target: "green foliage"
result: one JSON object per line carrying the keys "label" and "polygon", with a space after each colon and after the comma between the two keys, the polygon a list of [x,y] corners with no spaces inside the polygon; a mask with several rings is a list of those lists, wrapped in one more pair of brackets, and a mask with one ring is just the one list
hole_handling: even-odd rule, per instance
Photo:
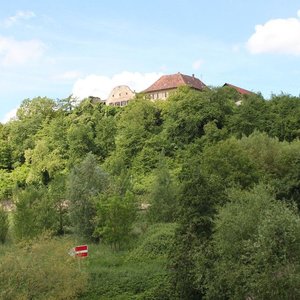
{"label": "green foliage", "polygon": [[145,261],[160,258],[167,258],[167,257],[172,249],[173,242],[175,233],[176,225],[175,223],[159,223],[150,226],[142,237],[142,238],[137,247],[128,254],[127,260],[136,262],[141,261]]}
{"label": "green foliage", "polygon": [[55,177],[51,182],[48,187],[48,195],[49,199],[53,204],[55,208],[57,215],[57,223],[58,221],[57,229],[57,233],[60,234],[64,234],[67,230],[67,229],[70,224],[68,210],[68,202],[66,199],[66,176],[62,174],[60,174]]}
{"label": "green foliage", "polygon": [[247,136],[254,132],[255,130],[268,132],[270,128],[269,127],[272,121],[269,117],[269,113],[266,101],[259,95],[251,94],[243,98],[241,103],[236,109],[235,113],[230,117],[228,121],[228,125],[232,133],[236,134],[239,138],[243,135]]}
{"label": "green foliage", "polygon": [[242,138],[241,143],[242,146],[248,154],[249,158],[253,161],[259,173],[259,177],[265,182],[274,186],[277,198],[282,200],[293,201],[297,203],[298,207],[300,207],[300,196],[299,192],[300,184],[299,162],[300,150],[300,143],[298,139],[290,143],[286,142],[281,142],[276,138],[272,138],[265,134],[256,132],[247,138]]}
{"label": "green foliage", "polygon": [[[164,257],[159,254],[156,258],[152,252],[152,259],[148,259],[144,261],[129,252],[115,252],[103,244],[98,245],[92,245],[90,248],[91,257],[89,258],[88,269],[90,275],[88,287],[81,299],[103,299],[107,300],[112,299],[142,299],[161,300],[172,299],[171,294],[171,287],[169,281],[169,274],[165,267],[166,261]],[[162,227],[167,228],[166,223]],[[153,229],[153,231],[161,231]]]}
{"label": "green foliage", "polygon": [[15,195],[15,199],[16,209],[13,216],[14,225],[14,229],[15,235],[17,239],[30,239],[40,234],[45,231],[52,231],[54,234],[57,230],[57,212],[54,205],[48,198],[46,192],[45,188],[39,188],[32,186],[30,186],[23,190],[19,190]]}
{"label": "green foliage", "polygon": [[258,174],[253,161],[249,157],[247,153],[241,146],[239,141],[235,138],[232,138],[219,142],[211,146],[206,147],[203,151],[202,156],[202,167],[204,171],[208,174],[213,174],[220,178],[226,188],[232,185],[239,185],[244,188],[252,185],[258,181]]}
{"label": "green foliage", "polygon": [[166,159],[164,156],[164,153],[162,153],[159,160],[157,168],[155,174],[155,179],[150,191],[149,200],[150,205],[147,212],[149,220],[152,222],[170,222],[174,221],[177,211],[177,193],[175,183],[174,185],[167,166]]}
{"label": "green foliage", "polygon": [[95,139],[94,141],[97,148],[97,153],[102,159],[103,160],[109,156],[115,149],[115,136],[117,131],[116,124],[116,118],[113,116],[109,115],[105,115],[97,124],[95,130]]}
{"label": "green foliage", "polygon": [[270,136],[278,137],[281,141],[285,140],[290,142],[295,139],[300,137],[300,133],[299,129],[300,125],[300,104],[299,97],[294,97],[287,95],[282,94],[277,96],[273,95],[272,99],[268,103],[269,108],[270,112],[270,124],[271,124],[269,132]]}
{"label": "green foliage", "polygon": [[96,207],[93,198],[106,189],[107,181],[107,175],[98,167],[98,163],[96,158],[93,154],[89,153],[81,163],[73,168],[67,182],[67,198],[70,202],[70,218],[75,234],[86,239],[92,239],[95,228],[94,219],[96,215]]}
{"label": "green foliage", "polygon": [[80,162],[84,156],[88,153],[93,150],[93,133],[91,129],[91,125],[90,123],[86,123],[85,120],[80,120],[80,122],[75,122],[68,128],[67,135],[67,139],[69,147],[69,150],[70,162],[73,165]]}
{"label": "green foliage", "polygon": [[12,165],[12,160],[11,147],[10,147],[8,142],[2,139],[0,139],[0,169],[11,169]]}
{"label": "green foliage", "polygon": [[147,263],[136,262],[126,263],[120,266],[112,265],[108,267],[104,267],[100,264],[98,269],[90,273],[88,291],[83,295],[82,299],[101,299],[105,300],[122,299],[140,299],[148,300],[172,299],[169,297],[170,291],[170,286],[168,282],[168,275],[160,261],[158,262],[154,261],[149,264],[149,260]]}
{"label": "green foliage", "polygon": [[18,245],[11,246],[1,258],[0,265],[0,298],[9,300],[20,299],[77,299],[80,294],[84,291],[87,284],[87,276],[85,272],[79,272],[76,260],[68,255],[68,250],[73,247],[74,243],[54,239],[42,238],[42,239]]}
{"label": "green foliage", "polygon": [[[136,215],[137,204],[152,204],[147,211],[141,211],[139,215],[142,224],[146,224],[148,214],[152,223],[173,221],[175,217],[178,224],[174,241],[166,227],[141,237],[139,247],[132,251],[131,259],[110,270],[93,269],[87,298],[92,299],[92,290],[96,298],[131,299],[198,299],[202,297],[231,297],[277,298],[298,297],[297,291],[291,292],[299,277],[298,264],[292,264],[288,258],[294,255],[286,250],[288,257],[285,264],[275,255],[272,242],[279,250],[284,248],[276,243],[276,235],[282,227],[288,240],[292,238],[295,216],[282,203],[261,201],[277,216],[270,219],[264,206],[257,215],[262,217],[257,221],[250,213],[242,215],[241,211],[249,209],[244,202],[239,203],[233,200],[231,204],[236,203],[236,216],[250,224],[247,230],[260,233],[247,236],[260,249],[255,256],[252,248],[246,243],[247,252],[230,266],[232,257],[219,254],[230,250],[218,248],[226,242],[216,235],[221,230],[218,226],[223,215],[222,206],[229,200],[226,191],[234,186],[249,191],[250,195],[239,192],[243,200],[253,193],[254,210],[257,198],[267,198],[263,192],[261,197],[251,188],[258,183],[265,183],[272,187],[276,199],[288,203],[296,203],[300,208],[300,141],[300,98],[284,95],[272,96],[271,101],[265,101],[260,94],[242,95],[232,88],[213,88],[200,92],[187,87],[182,87],[173,92],[167,101],[152,102],[143,95],[139,95],[124,108],[106,106],[88,99],[76,103],[72,97],[57,101],[40,97],[24,100],[17,113],[17,118],[5,124],[0,124],[0,199],[15,200],[16,211],[12,213],[15,232],[18,239],[29,239],[48,229],[54,234],[63,234],[72,230],[81,239],[92,239],[96,235],[117,248],[126,244],[134,227],[136,232],[144,230],[133,223]],[[238,232],[232,227],[233,238],[227,231],[233,245],[237,244],[236,251],[245,251],[239,245]],[[165,253],[169,243],[172,248],[168,263],[169,269],[165,269]],[[139,260],[137,255],[153,257],[153,264]],[[228,269],[234,271],[223,280],[222,274]],[[104,282],[107,276],[107,284],[101,285],[100,280]],[[250,260],[244,266],[244,257]],[[113,282],[117,288],[111,287],[109,281]],[[266,224],[261,219],[270,220]],[[220,277],[215,274],[220,269]],[[269,256],[277,259],[270,261]],[[291,268],[290,273],[284,268]]]}
{"label": "green foliage", "polygon": [[[208,299],[239,299],[247,297],[261,299],[299,299],[299,286],[300,224],[300,218],[296,211],[288,207],[283,203],[274,200],[274,196],[263,186],[259,186],[250,191],[234,191],[230,196],[231,201],[221,209],[217,220],[212,244],[214,253],[212,265],[206,286]],[[200,267],[198,275],[202,271]]]}
{"label": "green foliage", "polygon": [[175,150],[178,148],[182,148],[187,144],[191,143],[205,134],[204,128],[207,123],[214,122],[218,129],[222,129],[226,124],[226,120],[233,111],[233,100],[221,90],[213,91],[207,90],[200,93],[187,87],[178,88],[169,98],[168,102],[163,112],[164,122],[164,128],[163,133],[169,144],[171,149]]}
{"label": "green foliage", "polygon": [[17,112],[17,120],[9,122],[7,125],[8,134],[9,138],[9,143],[12,149],[12,158],[14,165],[18,165],[20,163],[24,163],[24,151],[29,148],[33,148],[34,146],[35,134],[50,122],[51,119],[55,117],[55,103],[52,99],[38,97],[31,99],[25,99],[22,103],[20,107]]}
{"label": "green foliage", "polygon": [[0,170],[0,200],[9,198],[10,194],[11,195],[14,185],[12,181],[12,178],[11,173],[8,172],[8,171],[1,169]]}
{"label": "green foliage", "polygon": [[26,183],[37,183],[47,185],[54,176],[56,172],[64,168],[64,163],[60,156],[59,152],[56,150],[52,151],[49,147],[49,145],[46,140],[39,140],[35,145],[34,149],[29,149],[25,151],[25,158],[27,163],[30,164],[30,170],[27,178],[26,179]]}
{"label": "green foliage", "polygon": [[5,243],[6,240],[9,227],[9,222],[7,212],[6,213],[2,207],[1,202],[0,204],[0,241],[2,244]]}
{"label": "green foliage", "polygon": [[106,197],[100,196],[97,202],[97,209],[96,226],[94,235],[101,238],[105,242],[111,245],[114,250],[119,250],[124,243],[128,242],[132,228],[133,223],[135,220],[137,211],[137,207],[135,199],[132,193],[126,191],[126,195],[115,195]]}
{"label": "green foliage", "polygon": [[119,152],[121,156],[122,156],[127,165],[130,165],[131,161],[143,148],[148,139],[150,139],[155,133],[159,132],[160,117],[159,112],[154,103],[151,102],[144,99],[138,99],[131,102],[125,109],[121,115],[118,121],[117,126],[117,133],[115,141],[116,145],[116,153],[113,154],[117,156]]}
{"label": "green foliage", "polygon": [[194,256],[200,246],[208,241],[212,235],[214,218],[217,212],[217,207],[226,201],[224,187],[216,176],[206,176],[201,170],[199,159],[191,158],[186,164],[181,174],[182,188],[179,200],[179,216],[178,221],[179,225],[175,235],[175,239],[172,247],[173,251],[170,254],[170,268],[172,271],[172,282],[174,290],[178,299],[199,299],[202,295],[202,293],[195,284],[195,263]]}

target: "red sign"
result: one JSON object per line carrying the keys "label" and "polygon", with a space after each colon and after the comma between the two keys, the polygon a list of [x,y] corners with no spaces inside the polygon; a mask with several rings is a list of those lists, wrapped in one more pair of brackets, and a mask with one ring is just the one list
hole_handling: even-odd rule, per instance
{"label": "red sign", "polygon": [[86,245],[79,245],[81,246],[77,246],[72,249],[75,256],[80,257],[87,257],[88,255],[88,246]]}

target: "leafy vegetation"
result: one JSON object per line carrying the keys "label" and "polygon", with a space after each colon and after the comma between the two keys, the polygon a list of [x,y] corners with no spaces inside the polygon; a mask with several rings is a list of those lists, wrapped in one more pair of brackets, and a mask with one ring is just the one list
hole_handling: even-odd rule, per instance
{"label": "leafy vegetation", "polygon": [[[87,98],[78,104],[70,98],[55,101],[44,97],[24,100],[17,113],[17,118],[5,124],[0,124],[0,294],[0,299],[235,299],[299,299],[300,255],[299,217],[300,199],[300,98],[282,94],[266,100],[259,94],[243,95],[228,87],[208,89],[201,92],[182,86],[165,101],[150,102],[144,95],[139,95],[124,108],[107,106]],[[89,244],[89,258],[80,260],[68,256],[69,249],[80,243]]]}

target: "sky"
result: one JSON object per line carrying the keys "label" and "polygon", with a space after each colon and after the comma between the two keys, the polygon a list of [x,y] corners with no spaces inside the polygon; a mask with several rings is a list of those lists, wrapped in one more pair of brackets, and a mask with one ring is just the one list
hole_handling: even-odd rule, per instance
{"label": "sky", "polygon": [[209,86],[220,86],[227,82],[255,92],[261,92],[267,100],[274,94],[283,93],[300,96],[300,2],[295,0],[254,0],[250,1],[232,0],[153,0],[149,1],[133,0],[42,0],[21,0],[7,1],[1,0],[0,19],[0,122],[7,122],[14,114],[24,99],[31,99],[38,96],[59,99],[65,98],[71,95],[79,99],[90,96],[96,96],[106,99],[111,89],[117,85],[125,84],[138,92],[148,87],[163,74],[173,74],[179,72],[189,75],[193,74]]}

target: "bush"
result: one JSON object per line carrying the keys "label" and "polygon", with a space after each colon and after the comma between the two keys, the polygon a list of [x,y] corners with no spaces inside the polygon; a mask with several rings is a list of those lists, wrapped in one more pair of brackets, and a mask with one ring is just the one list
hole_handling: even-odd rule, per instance
{"label": "bush", "polygon": [[90,274],[88,287],[81,299],[95,299],[99,300],[118,299],[135,299],[142,300],[155,299],[159,300],[168,299],[164,295],[169,295],[169,285],[168,274],[164,266],[160,261],[134,262],[124,262],[120,265],[116,265],[112,259],[111,265],[104,266],[100,263]]}
{"label": "bush", "polygon": [[162,258],[166,258],[171,248],[173,240],[176,227],[176,223],[167,223],[163,224],[157,224],[150,226],[139,246],[132,251],[128,256],[127,261],[142,261],[152,259]]}

